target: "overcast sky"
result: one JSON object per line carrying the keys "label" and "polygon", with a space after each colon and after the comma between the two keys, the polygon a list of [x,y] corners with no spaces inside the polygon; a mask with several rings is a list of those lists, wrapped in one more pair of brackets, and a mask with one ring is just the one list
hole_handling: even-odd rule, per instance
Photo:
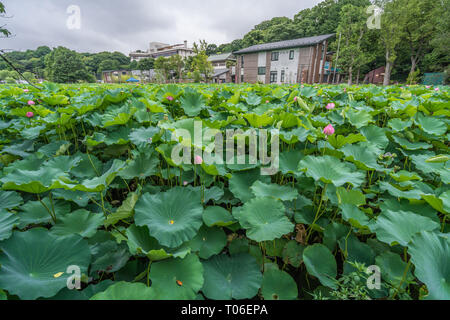
{"label": "overcast sky", "polygon": [[[18,50],[33,49],[42,45],[53,47],[61,45],[80,52],[120,51],[126,54],[137,49],[147,50],[149,42],[154,41],[175,44],[188,40],[189,45],[200,39],[205,39],[209,43],[223,44],[241,37],[257,24],[265,20],[278,16],[286,16],[291,18],[302,9],[309,8],[320,2],[320,0],[156,0],[2,0],[7,10],[8,19],[1,19],[0,24],[7,24],[7,28],[15,35],[10,39],[0,39],[0,48]],[[80,8],[81,24],[80,29],[68,29],[67,21],[76,15],[67,13],[68,7],[75,4]]]}

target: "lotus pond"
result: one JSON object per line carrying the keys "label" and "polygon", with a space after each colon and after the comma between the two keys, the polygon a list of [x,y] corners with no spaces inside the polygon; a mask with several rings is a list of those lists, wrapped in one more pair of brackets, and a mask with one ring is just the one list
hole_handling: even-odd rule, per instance
{"label": "lotus pond", "polygon": [[[0,299],[144,299],[149,300],[172,299],[450,299],[450,208],[449,135],[450,91],[448,87],[302,86],[230,85],[60,85],[44,83],[41,90],[22,86],[1,86],[0,94]],[[276,160],[276,169],[270,176],[261,170],[266,164],[260,158],[243,162],[207,163],[202,156],[192,154],[193,163],[176,163],[171,152],[181,144],[185,150],[202,150],[212,140],[202,134],[208,129],[214,129],[225,134],[226,130],[268,130],[266,153]],[[200,142],[177,135],[180,129],[195,134],[195,123],[201,123]],[[251,140],[238,132],[231,140],[249,146]],[[244,159],[251,160],[248,147]]]}

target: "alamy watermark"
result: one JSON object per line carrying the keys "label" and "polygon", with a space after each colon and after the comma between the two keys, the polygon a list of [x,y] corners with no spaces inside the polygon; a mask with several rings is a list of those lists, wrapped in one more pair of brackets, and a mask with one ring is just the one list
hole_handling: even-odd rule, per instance
{"label": "alamy watermark", "polygon": [[66,21],[66,25],[69,30],[80,30],[81,28],[81,10],[79,6],[77,5],[71,5],[67,8],[66,12],[69,16]]}
{"label": "alamy watermark", "polygon": [[[277,173],[279,168],[279,129],[249,129],[245,131],[241,129],[229,129],[225,130],[225,139],[221,130],[209,128],[203,128],[201,121],[194,121],[194,137],[187,129],[176,129],[173,133],[172,140],[179,143],[172,150],[171,155],[171,159],[176,165],[185,164],[202,164],[211,165],[216,164],[220,165],[224,164],[251,165],[261,164],[261,175],[273,175]],[[269,150],[269,134],[270,136],[270,153]],[[246,147],[248,144],[248,154]],[[192,145],[194,150],[192,155]]]}
{"label": "alamy watermark", "polygon": [[372,5],[368,7],[367,6],[366,13],[370,15],[366,23],[368,29],[381,29],[381,17],[383,10],[379,7],[375,5]]}
{"label": "alamy watermark", "polygon": [[369,290],[375,290],[373,289],[380,290],[381,288],[381,271],[379,266],[375,265],[370,265],[366,270],[366,274],[371,274],[367,279],[366,285]]}

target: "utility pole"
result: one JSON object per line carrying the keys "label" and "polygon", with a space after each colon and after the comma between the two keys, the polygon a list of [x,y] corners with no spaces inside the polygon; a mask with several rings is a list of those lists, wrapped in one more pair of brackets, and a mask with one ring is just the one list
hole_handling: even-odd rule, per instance
{"label": "utility pole", "polygon": [[339,33],[339,37],[337,53],[335,62],[335,66],[333,76],[333,82],[331,83],[335,84],[336,70],[337,70],[339,55],[341,39],[341,33]]}

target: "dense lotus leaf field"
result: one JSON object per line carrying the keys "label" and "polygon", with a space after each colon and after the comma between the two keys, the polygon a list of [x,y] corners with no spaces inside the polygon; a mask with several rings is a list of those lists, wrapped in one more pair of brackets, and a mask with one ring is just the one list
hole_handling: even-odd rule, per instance
{"label": "dense lotus leaf field", "polygon": [[[450,91],[448,87],[402,86],[381,87],[365,86],[169,85],[60,85],[45,83],[39,89],[22,86],[1,86],[0,94],[0,299],[147,299],[450,299],[450,206],[449,135]],[[253,159],[247,147],[242,162],[206,163],[204,155],[194,154],[212,141],[205,133],[209,129],[238,132],[230,141],[250,145],[244,133],[251,128],[259,135],[267,129],[267,155],[278,159],[274,172],[266,175],[262,169],[269,165],[260,158]],[[171,152],[180,145],[191,152],[192,162],[178,164]],[[178,133],[182,131],[196,134],[195,123],[201,122],[200,139],[191,139]]]}

